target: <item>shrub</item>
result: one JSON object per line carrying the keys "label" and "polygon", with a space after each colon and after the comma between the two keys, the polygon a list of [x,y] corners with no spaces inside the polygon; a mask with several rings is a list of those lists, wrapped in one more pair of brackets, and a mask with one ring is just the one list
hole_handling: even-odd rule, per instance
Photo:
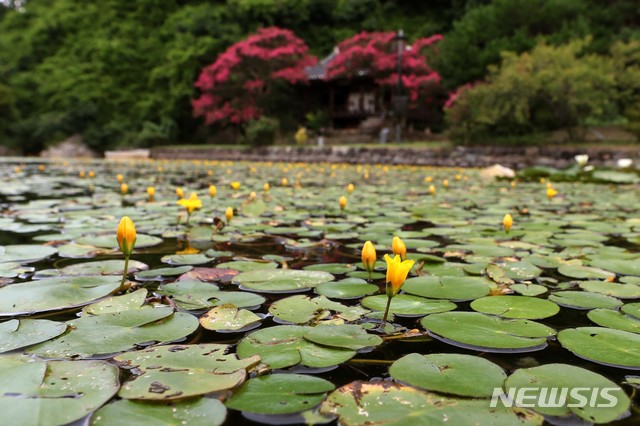
{"label": "shrub", "polygon": [[245,142],[253,146],[260,146],[273,145],[276,141],[279,132],[280,124],[277,119],[264,116],[261,117],[248,123],[245,128]]}

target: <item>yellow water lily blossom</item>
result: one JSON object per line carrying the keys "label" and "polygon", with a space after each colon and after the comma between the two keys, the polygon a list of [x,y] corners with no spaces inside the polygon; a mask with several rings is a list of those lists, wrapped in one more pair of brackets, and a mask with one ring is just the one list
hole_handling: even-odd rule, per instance
{"label": "yellow water lily blossom", "polygon": [[232,207],[227,207],[226,211],[225,212],[225,216],[227,220],[227,224],[229,224],[234,215],[234,212]]}
{"label": "yellow water lily blossom", "polygon": [[91,170],[88,174],[89,178],[95,178],[95,171]]}
{"label": "yellow water lily blossom", "polygon": [[448,179],[444,179],[443,182],[443,186],[444,188],[448,188],[449,187],[449,183]]}
{"label": "yellow water lily blossom", "polygon": [[117,174],[116,178],[119,183],[122,183],[124,178],[122,174]]}
{"label": "yellow water lily blossom", "polygon": [[127,194],[128,190],[129,190],[128,185],[129,184],[123,183],[122,183],[120,187],[120,191],[122,195],[123,195]]}
{"label": "yellow water lily blossom", "polygon": [[431,176],[426,176],[424,180],[425,182],[430,183],[434,180],[433,179]]}
{"label": "yellow water lily blossom", "polygon": [[85,178],[86,174],[84,170],[81,170],[79,173],[79,177],[81,178]]}
{"label": "yellow water lily blossom", "polygon": [[354,190],[355,188],[353,184],[351,182],[347,187],[347,191],[351,194]]}
{"label": "yellow water lily blossom", "polygon": [[434,185],[432,185],[434,184],[430,185],[428,190],[430,195],[435,195],[436,191],[436,189]]}
{"label": "yellow water lily blossom", "polygon": [[511,228],[512,228],[513,223],[513,219],[511,215],[511,214],[508,213],[504,215],[503,222],[503,226],[506,233],[509,233]]}
{"label": "yellow water lily blossom", "polygon": [[546,190],[546,194],[549,201],[550,200],[558,194],[558,191],[553,188],[554,187],[549,186]]}
{"label": "yellow water lily blossom", "polygon": [[234,181],[230,183],[231,188],[234,190],[238,190],[240,188],[241,184],[241,183],[237,181]]}
{"label": "yellow water lily blossom", "polygon": [[189,215],[194,211],[202,207],[202,201],[198,197],[197,193],[192,192],[189,199],[182,199],[176,202],[180,205],[184,207]]}
{"label": "yellow water lily blossom", "polygon": [[135,227],[132,220],[128,216],[124,216],[118,224],[116,238],[121,251],[125,257],[125,263],[123,271],[123,275],[119,290],[124,290],[125,283],[128,270],[129,258],[134,249],[137,236]]}
{"label": "yellow water lily blossom", "polygon": [[184,191],[181,187],[177,187],[175,190],[177,197],[180,199],[184,198]]}
{"label": "yellow water lily blossom", "polygon": [[369,280],[371,280],[371,275],[374,269],[375,263],[376,263],[377,255],[374,245],[371,241],[366,241],[363,246],[361,253],[362,262],[369,275]]}
{"label": "yellow water lily blossom", "polygon": [[150,186],[148,187],[147,188],[147,192],[149,202],[154,200],[155,192],[155,187],[151,186]]}
{"label": "yellow water lily blossom", "polygon": [[410,271],[414,264],[414,260],[401,260],[400,256],[396,255],[392,258],[387,254],[385,254],[384,258],[387,264],[386,281],[386,292],[388,299],[383,318],[383,323],[386,322],[392,298],[397,294],[404,283]]}
{"label": "yellow water lily blossom", "polygon": [[345,196],[341,196],[339,200],[339,205],[341,210],[344,210],[347,204],[347,198]]}
{"label": "yellow water lily blossom", "polygon": [[265,192],[269,192],[270,188],[270,184],[267,182],[263,185],[263,189]]}
{"label": "yellow water lily blossom", "polygon": [[406,255],[407,249],[405,244],[399,237],[395,236],[394,236],[392,240],[392,250],[394,254],[400,256],[401,259],[404,260],[406,259]]}
{"label": "yellow water lily blossom", "polygon": [[253,192],[250,192],[248,200],[251,201],[255,200],[256,196],[256,192],[255,191],[251,191]]}
{"label": "yellow water lily blossom", "polygon": [[215,197],[217,193],[217,189],[215,185],[210,185],[209,188],[209,194],[211,198]]}
{"label": "yellow water lily blossom", "polygon": [[281,183],[283,187],[286,187],[288,184],[288,180],[285,176],[285,178],[282,178]]}

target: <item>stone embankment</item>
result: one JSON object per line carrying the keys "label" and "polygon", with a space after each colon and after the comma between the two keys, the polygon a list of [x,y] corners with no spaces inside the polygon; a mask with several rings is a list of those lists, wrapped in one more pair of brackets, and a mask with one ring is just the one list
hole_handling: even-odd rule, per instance
{"label": "stone embankment", "polygon": [[272,146],[247,149],[199,148],[192,149],[188,148],[160,147],[151,150],[151,159],[186,159],[246,161],[361,163],[401,164],[412,165],[462,167],[485,167],[498,163],[511,168],[518,169],[535,165],[541,165],[563,168],[573,164],[575,155],[588,154],[590,164],[613,166],[619,158],[632,158],[636,163],[640,158],[640,145],[620,147],[592,146],[584,147],[540,146],[531,147],[517,146],[488,146],[432,148],[415,148],[389,145],[385,147],[352,147],[348,146],[308,147]]}

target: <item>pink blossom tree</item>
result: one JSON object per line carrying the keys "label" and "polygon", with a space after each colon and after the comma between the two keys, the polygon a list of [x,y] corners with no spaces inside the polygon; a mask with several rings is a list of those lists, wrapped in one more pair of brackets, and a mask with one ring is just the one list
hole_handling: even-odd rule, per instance
{"label": "pink blossom tree", "polygon": [[[337,55],[328,67],[327,74],[329,79],[352,79],[365,75],[372,77],[376,83],[383,88],[390,89],[396,87],[398,80],[397,66],[398,60],[396,34],[392,32],[363,32],[339,43]],[[401,80],[412,104],[415,108],[420,98],[429,99],[430,93],[435,86],[439,86],[441,79],[438,73],[427,65],[429,52],[437,49],[436,43],[442,39],[442,35],[435,35],[431,37],[418,39],[408,48],[403,51]]]}
{"label": "pink blossom tree", "polygon": [[231,46],[212,64],[203,69],[195,85],[201,91],[201,95],[192,101],[193,112],[195,117],[203,117],[207,124],[242,124],[258,118],[264,112],[269,96],[282,84],[292,85],[307,82],[305,67],[315,64],[316,58],[308,54],[308,46],[291,31],[275,27],[261,29],[247,38]]}

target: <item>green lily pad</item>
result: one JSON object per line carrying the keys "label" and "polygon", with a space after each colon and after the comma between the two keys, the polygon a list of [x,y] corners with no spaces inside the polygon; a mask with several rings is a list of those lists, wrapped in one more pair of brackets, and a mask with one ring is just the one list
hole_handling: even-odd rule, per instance
{"label": "green lily pad", "polygon": [[567,329],[558,332],[558,339],[562,346],[580,357],[599,363],[612,366],[633,369],[640,369],[640,335],[635,333],[607,328],[597,327],[581,327],[577,328]]}
{"label": "green lily pad", "polygon": [[499,265],[505,272],[508,277],[515,280],[530,280],[539,276],[542,272],[542,270],[536,266],[526,261],[519,261],[521,262],[504,263]]}
{"label": "green lily pad", "polygon": [[627,275],[640,276],[640,262],[636,259],[631,259],[599,258],[596,257],[591,260],[590,265],[599,268],[616,273],[616,274]]}
{"label": "green lily pad", "polygon": [[532,321],[517,319],[506,319],[475,312],[446,312],[427,316],[421,320],[421,324],[431,335],[444,338],[458,345],[465,347],[470,346],[492,352],[508,351],[513,352],[523,352],[543,349],[546,345],[547,338],[556,334],[554,330],[539,323]]}
{"label": "green lily pad", "polygon": [[7,246],[0,246],[0,262],[8,262],[29,263],[38,261],[46,258],[56,253],[58,251],[55,247],[40,245],[9,245]]}
{"label": "green lily pad", "polygon": [[261,321],[261,317],[248,310],[240,309],[232,304],[222,304],[210,310],[201,316],[199,320],[202,327],[209,330],[218,331],[233,331],[242,329],[250,325]]}
{"label": "green lily pad", "polygon": [[[33,279],[38,279],[50,277],[84,276],[91,275],[115,275],[121,277],[124,271],[125,260],[106,260],[104,261],[96,261],[80,263],[66,266],[60,269],[52,269],[39,271],[34,275]],[[148,265],[131,259],[128,266],[128,272],[133,273],[148,269]]]}
{"label": "green lily pad", "polygon": [[226,407],[234,409],[253,413],[272,414],[283,414],[300,412],[316,406],[325,398],[327,392],[332,390],[336,387],[329,381],[312,376],[297,374],[271,374],[271,375],[254,378],[248,381],[226,402]]}
{"label": "green lily pad", "polygon": [[150,270],[140,272],[135,274],[135,279],[141,281],[158,281],[163,279],[182,275],[183,274],[192,270],[193,266],[186,265],[184,266],[172,267],[152,269]]}
{"label": "green lily pad", "polygon": [[445,276],[440,277],[428,276],[407,279],[402,288],[406,293],[429,298],[442,299],[447,299],[455,301],[463,301],[476,299],[489,294],[490,290],[488,282],[485,278],[473,277],[467,277]]}
{"label": "green lily pad", "polygon": [[358,306],[348,306],[335,302],[329,300],[323,296],[317,297],[312,299],[308,296],[296,295],[275,301],[268,310],[275,317],[282,321],[298,324],[304,324],[309,322],[322,320],[330,316],[332,311],[335,312],[335,317],[343,319],[347,321],[355,321],[370,312]]}
{"label": "green lily pad", "polygon": [[636,299],[640,298],[640,286],[632,284],[622,284],[605,281],[585,281],[580,283],[580,288],[581,288],[589,292],[603,294],[623,299]]}
{"label": "green lily pad", "polygon": [[32,347],[28,352],[49,358],[84,357],[117,353],[133,348],[139,344],[151,342],[172,342],[193,333],[198,327],[198,321],[196,317],[186,313],[175,312],[169,307],[157,307],[144,306],[123,311],[103,313],[95,316],[85,315],[76,320],[68,321],[69,331],[55,339]]}
{"label": "green lily pad", "polygon": [[472,397],[492,397],[494,387],[501,387],[507,376],[501,367],[481,357],[459,354],[434,354],[424,355],[412,353],[395,361],[389,369],[390,376],[397,380],[424,389],[448,394]]}
{"label": "green lily pad", "polygon": [[101,300],[98,302],[88,305],[83,308],[83,314],[96,315],[107,313],[118,312],[126,310],[135,309],[143,305],[146,299],[148,293],[146,289],[141,288],[133,292],[118,296],[114,296]]}
{"label": "green lily pad", "polygon": [[471,304],[471,308],[478,312],[496,315],[506,318],[539,319],[550,317],[557,314],[560,310],[558,305],[550,301],[533,297],[525,296],[490,296],[474,300]]}
{"label": "green lily pad", "polygon": [[14,350],[42,342],[53,338],[61,334],[66,330],[67,326],[63,323],[40,319],[13,319],[0,323],[0,353]]}
{"label": "green lily pad", "polygon": [[327,282],[317,285],[314,290],[318,294],[329,298],[340,299],[355,299],[375,293],[378,291],[378,286],[357,278],[349,278],[344,280],[333,282]]}
{"label": "green lily pad", "polygon": [[346,426],[365,426],[375,424],[383,424],[387,426],[402,426],[410,424],[423,425],[495,425],[500,426],[523,425],[542,425],[544,418],[526,409],[498,407],[488,410],[489,401],[485,399],[466,399],[446,397],[436,393],[424,392],[412,387],[386,382],[372,383],[357,381],[343,386],[331,393],[321,405],[320,412],[324,414],[333,414],[339,416],[339,424]]}
{"label": "green lily pad", "polygon": [[305,291],[322,283],[332,281],[334,278],[332,274],[322,271],[280,270],[261,270],[244,272],[234,277],[233,282],[240,285],[244,288],[260,292],[269,293],[296,292]]}
{"label": "green lily pad", "polygon": [[221,291],[216,285],[199,281],[179,281],[163,285],[159,289],[159,293],[164,294],[171,297],[179,308],[187,310],[194,310],[208,308],[225,304],[232,304],[239,308],[248,308],[261,305],[265,302],[265,298],[254,293],[237,291]]}
{"label": "green lily pad", "polygon": [[636,303],[628,303],[623,306],[620,308],[622,312],[635,318],[636,319],[640,320],[640,302]]}
{"label": "green lily pad", "polygon": [[322,264],[310,265],[304,267],[303,270],[316,271],[324,271],[333,274],[345,274],[349,272],[355,271],[357,269],[355,265],[351,264],[331,263],[326,264]]}
{"label": "green lily pad", "polygon": [[[527,395],[529,401],[538,401],[537,396],[555,403],[541,404],[535,403],[535,410],[541,414],[558,417],[574,414],[589,423],[607,423],[615,420],[628,410],[630,404],[630,400],[623,390],[612,381],[596,373],[573,365],[563,364],[548,364],[540,366],[517,370],[505,381],[505,387],[517,401],[518,390],[522,388],[528,388]],[[602,394],[603,389],[608,389],[604,398]],[[592,389],[600,390],[594,396]]]}
{"label": "green lily pad", "polygon": [[615,274],[604,270],[599,268],[583,266],[571,265],[562,265],[558,268],[558,272],[563,275],[571,278],[584,279],[605,279],[615,277]]}
{"label": "green lily pad", "polygon": [[278,267],[278,263],[270,261],[232,261],[228,262],[224,262],[217,265],[218,268],[226,268],[236,270],[242,272],[261,270],[275,269]]}
{"label": "green lily pad", "polygon": [[[453,303],[446,300],[432,300],[421,297],[404,294],[398,294],[392,299],[389,310],[389,314],[394,314],[400,316],[423,316],[429,314],[454,310],[457,306]],[[386,307],[388,298],[385,294],[365,297],[360,303],[365,307],[377,311],[384,311]]]}
{"label": "green lily pad", "polygon": [[160,258],[161,262],[173,265],[199,265],[211,262],[212,259],[203,254],[174,254],[172,255],[167,255]]}
{"label": "green lily pad", "polygon": [[17,284],[13,284],[0,288],[0,316],[23,315],[38,312],[43,312],[82,306],[111,293],[119,288],[121,279],[116,276],[84,276],[76,277],[51,278]]}
{"label": "green lily pad", "polygon": [[35,360],[29,357],[18,357],[6,356],[0,358],[0,387],[3,391],[0,397],[0,407],[6,419],[10,419],[10,424],[51,426],[71,423],[84,417],[100,407],[118,391],[118,368],[103,361],[52,361],[46,362]]}
{"label": "green lily pad", "polygon": [[[110,233],[111,234],[92,236],[84,236],[76,239],[74,242],[81,245],[88,245],[101,248],[112,249],[117,249],[118,244],[114,234]],[[160,244],[163,242],[162,238],[138,233],[136,239],[135,248],[138,249],[152,247]]]}
{"label": "green lily pad", "polygon": [[559,291],[550,295],[548,299],[562,306],[578,309],[608,308],[609,309],[616,308],[622,305],[621,301],[615,298],[601,294],[582,291]]}
{"label": "green lily pad", "polygon": [[640,321],[631,316],[625,315],[620,312],[608,309],[594,309],[587,314],[589,319],[598,325],[605,327],[637,333],[640,333]]}
{"label": "green lily pad", "polygon": [[196,398],[198,399],[161,404],[142,401],[120,400],[111,403],[101,408],[93,415],[91,425],[96,426],[121,426],[127,424],[152,424],[156,426],[173,426],[177,425],[204,426],[219,426],[223,424],[226,417],[227,411],[223,403],[216,399],[210,398]]}
{"label": "green lily pad", "polygon": [[322,368],[341,364],[357,354],[354,350],[339,348],[324,347],[304,339],[304,335],[310,331],[313,327],[282,325],[259,330],[250,334],[240,341],[237,347],[237,354],[243,358],[259,355],[263,363],[274,369],[290,367],[298,364],[314,368]]}
{"label": "green lily pad", "polygon": [[236,387],[244,381],[246,376],[246,369],[254,366],[260,362],[259,357],[251,357],[240,360],[234,355],[226,354],[229,349],[228,345],[212,344],[195,345],[161,346],[122,354],[113,358],[119,365],[134,370],[133,378],[122,385],[118,395],[126,399],[167,400],[188,397]]}
{"label": "green lily pad", "polygon": [[377,335],[368,334],[361,326],[345,324],[338,325],[334,324],[321,324],[314,327],[304,335],[305,339],[324,346],[343,348],[355,350],[360,350],[364,348],[373,347],[380,345],[384,341]]}

